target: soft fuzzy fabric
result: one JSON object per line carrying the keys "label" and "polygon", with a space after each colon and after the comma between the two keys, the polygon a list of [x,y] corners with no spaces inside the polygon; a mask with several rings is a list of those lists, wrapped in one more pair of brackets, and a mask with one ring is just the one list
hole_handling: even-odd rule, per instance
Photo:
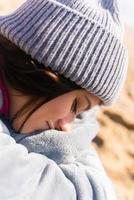
{"label": "soft fuzzy fabric", "polygon": [[1,116],[0,127],[0,179],[0,199],[5,200],[53,200],[51,199],[60,200],[115,200],[116,198],[113,186],[106,173],[96,152],[92,146],[91,142],[98,132],[99,127],[95,117],[98,106],[82,114],[75,121],[70,132],[67,133],[55,130],[49,130],[39,133],[34,133],[31,135],[24,135],[15,133],[11,127],[7,119]]}

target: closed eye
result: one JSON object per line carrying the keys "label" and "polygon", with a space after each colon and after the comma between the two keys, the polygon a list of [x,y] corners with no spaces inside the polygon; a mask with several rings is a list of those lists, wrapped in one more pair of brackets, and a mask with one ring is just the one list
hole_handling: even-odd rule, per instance
{"label": "closed eye", "polygon": [[77,112],[78,103],[77,98],[75,98],[71,107],[71,111],[76,114]]}
{"label": "closed eye", "polygon": [[[76,114],[77,112],[78,106],[78,102],[77,98],[75,98],[72,105],[71,110],[72,112]],[[87,110],[91,109],[92,105],[91,107],[91,102],[87,96],[84,96],[87,102],[87,106],[86,107],[83,111],[87,111]]]}

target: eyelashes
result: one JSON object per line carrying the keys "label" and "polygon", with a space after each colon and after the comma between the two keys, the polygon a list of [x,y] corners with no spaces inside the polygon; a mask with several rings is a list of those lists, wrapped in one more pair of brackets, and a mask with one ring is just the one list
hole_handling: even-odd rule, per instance
{"label": "eyelashes", "polygon": [[78,103],[77,98],[75,98],[71,107],[71,111],[76,114],[77,113],[77,109]]}

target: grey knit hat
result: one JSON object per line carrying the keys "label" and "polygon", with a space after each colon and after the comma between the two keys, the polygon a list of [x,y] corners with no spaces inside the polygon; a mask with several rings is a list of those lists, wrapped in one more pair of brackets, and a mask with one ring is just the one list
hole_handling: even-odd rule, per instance
{"label": "grey knit hat", "polygon": [[16,11],[9,15],[4,16],[0,16],[0,33],[15,44],[40,63],[44,64],[44,66],[48,67],[74,82],[101,99],[103,101],[103,105],[111,105],[117,98],[124,83],[127,71],[128,59],[127,51],[123,44],[122,39],[123,26],[120,20],[119,11],[116,0],[28,0],[19,7]]}

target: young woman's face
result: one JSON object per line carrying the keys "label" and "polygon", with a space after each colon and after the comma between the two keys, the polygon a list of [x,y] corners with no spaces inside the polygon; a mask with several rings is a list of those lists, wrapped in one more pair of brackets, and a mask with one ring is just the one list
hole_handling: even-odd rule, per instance
{"label": "young woman's face", "polygon": [[[53,129],[61,130],[66,132],[70,130],[72,124],[77,115],[87,110],[100,103],[101,101],[99,98],[88,92],[83,89],[81,90],[76,90],[67,93],[55,98],[52,100],[44,104],[31,115],[26,122],[23,127],[21,131],[21,133],[28,133],[39,130],[44,131],[42,130]],[[22,122],[22,118],[20,117],[14,121],[13,127],[15,128],[20,126]]]}

